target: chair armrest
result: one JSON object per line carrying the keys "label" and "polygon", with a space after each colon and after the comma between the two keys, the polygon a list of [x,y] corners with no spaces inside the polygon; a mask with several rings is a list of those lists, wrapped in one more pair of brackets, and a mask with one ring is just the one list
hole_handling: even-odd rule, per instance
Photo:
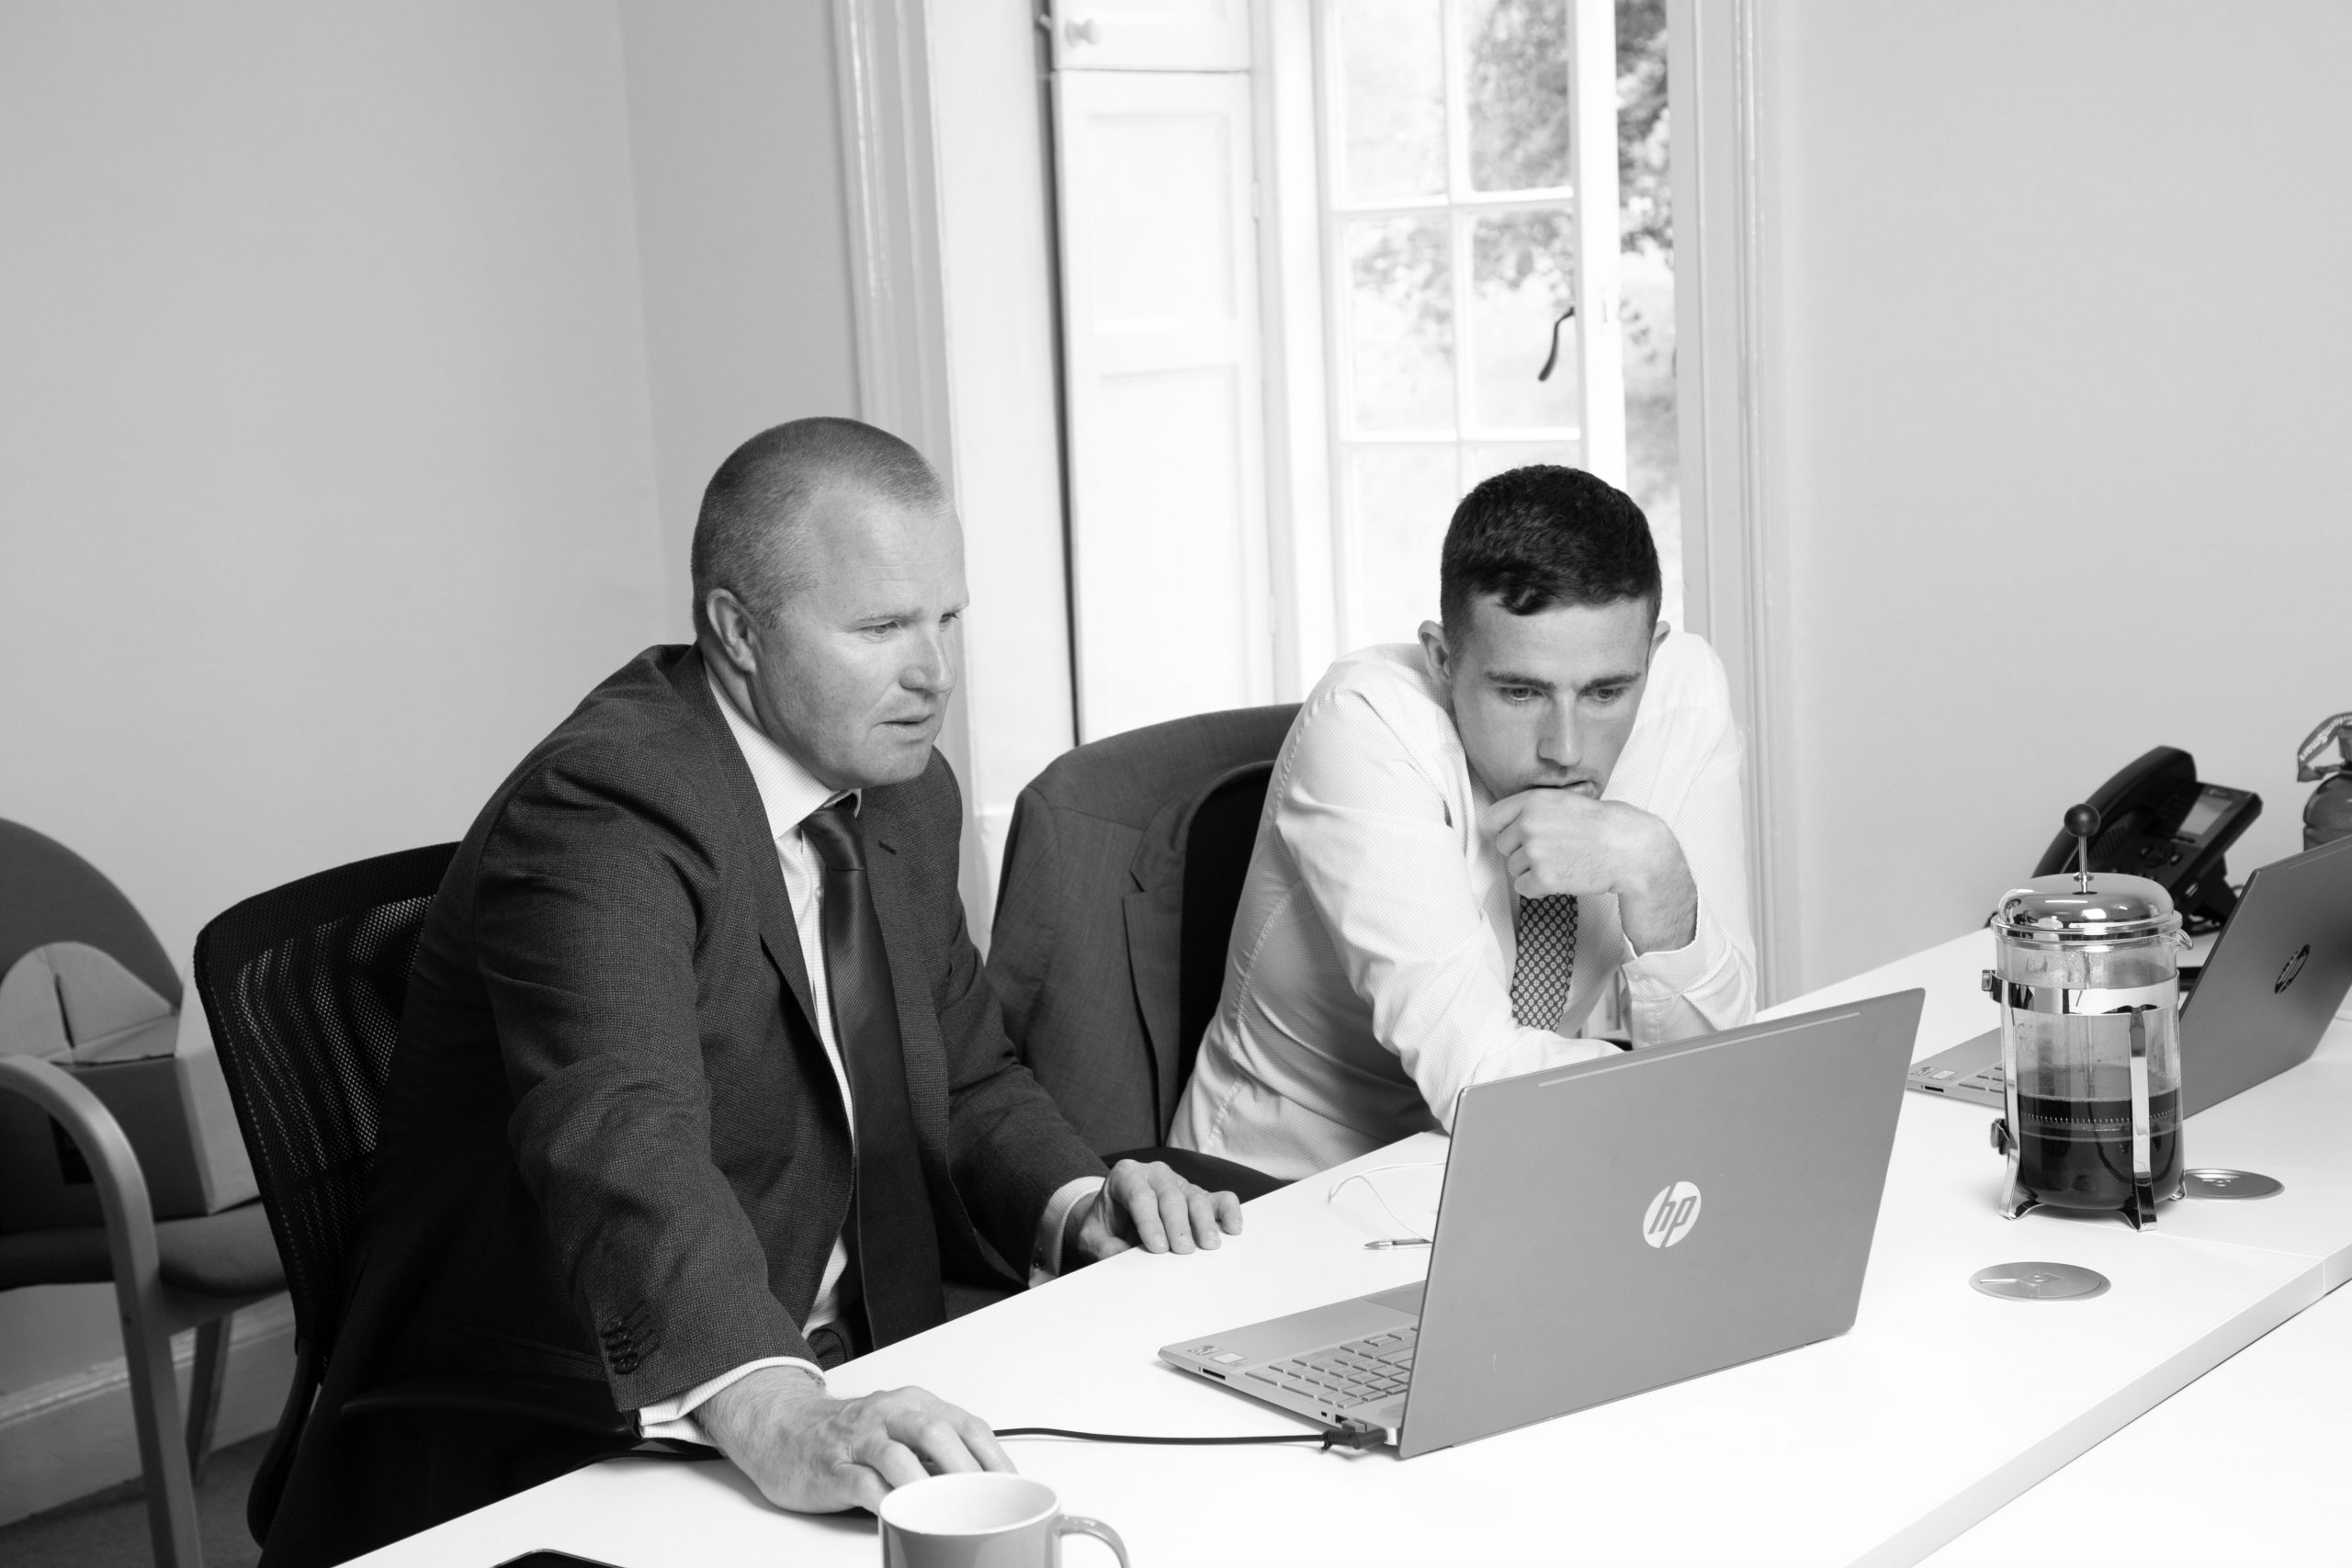
{"label": "chair armrest", "polygon": [[169,1314],[160,1273],[160,1251],[144,1174],[126,1134],[98,1099],[62,1069],[36,1056],[0,1055],[0,1089],[29,1099],[67,1131],[91,1170],[101,1201],[122,1331],[155,1560],[163,1563],[201,1562],[188,1456],[181,1437],[182,1414],[173,1364]]}

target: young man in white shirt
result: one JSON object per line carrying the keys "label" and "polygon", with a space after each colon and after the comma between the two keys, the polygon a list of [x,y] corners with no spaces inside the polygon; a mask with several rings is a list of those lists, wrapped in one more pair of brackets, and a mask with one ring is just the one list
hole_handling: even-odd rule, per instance
{"label": "young man in white shirt", "polygon": [[1635,1048],[1747,1023],[1754,1014],[1755,955],[1747,913],[1738,736],[1720,661],[1703,639],[1658,621],[1661,576],[1645,518],[1627,496],[1582,470],[1536,465],[1489,479],[1462,501],[1448,530],[1441,563],[1441,621],[1422,625],[1419,643],[1370,648],[1340,660],[1306,700],[1278,757],[1230,942],[1225,987],[1170,1141],[1296,1179],[1418,1131],[1449,1128],[1457,1095],[1470,1084],[1589,1058],[1617,1047],[1578,1034],[1622,975]]}

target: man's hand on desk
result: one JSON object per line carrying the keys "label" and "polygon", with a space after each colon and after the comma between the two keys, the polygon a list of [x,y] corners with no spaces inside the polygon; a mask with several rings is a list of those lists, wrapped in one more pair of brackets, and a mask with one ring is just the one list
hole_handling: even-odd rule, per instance
{"label": "man's hand on desk", "polygon": [[1231,1192],[1211,1192],[1184,1179],[1164,1164],[1123,1160],[1114,1167],[1099,1195],[1072,1212],[1065,1235],[1064,1255],[1072,1264],[1106,1258],[1138,1246],[1150,1252],[1185,1253],[1219,1247],[1223,1234],[1239,1234],[1243,1226],[1239,1200]]}
{"label": "man's hand on desk", "polygon": [[1533,788],[1498,801],[1487,810],[1483,824],[1504,858],[1520,896],[1615,894],[1622,927],[1636,953],[1679,950],[1696,936],[1697,893],[1694,881],[1675,833],[1661,818],[1622,802],[1597,799],[1577,789]]}
{"label": "man's hand on desk", "polygon": [[833,1512],[854,1507],[876,1508],[887,1492],[938,1472],[1014,1470],[986,1422],[918,1388],[899,1388],[849,1400],[832,1399],[819,1380],[799,1368],[772,1367],[752,1371],[710,1397],[697,1413],[706,1435],[777,1506],[798,1512]]}

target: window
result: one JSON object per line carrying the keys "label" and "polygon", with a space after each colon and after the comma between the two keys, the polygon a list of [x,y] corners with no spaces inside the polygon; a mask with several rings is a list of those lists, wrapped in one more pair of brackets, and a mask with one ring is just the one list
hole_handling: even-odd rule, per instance
{"label": "window", "polygon": [[1459,495],[1490,474],[1533,461],[1576,464],[1629,489],[1650,517],[1667,570],[1668,616],[1680,617],[1670,206],[1667,158],[1664,0],[1319,0],[1316,34],[1321,236],[1340,646],[1404,639],[1435,613],[1438,544]]}

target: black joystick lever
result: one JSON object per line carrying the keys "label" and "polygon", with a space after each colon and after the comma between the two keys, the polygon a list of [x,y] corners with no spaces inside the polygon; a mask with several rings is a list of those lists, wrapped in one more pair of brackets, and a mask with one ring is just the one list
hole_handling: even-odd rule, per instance
{"label": "black joystick lever", "polygon": [[2074,806],[2064,814],[2064,824],[2066,831],[2076,839],[2078,854],[2077,877],[2083,879],[2077,891],[2087,892],[2087,877],[2091,874],[2088,866],[2088,851],[2091,840],[2098,831],[2101,825],[2101,817],[2097,808],[2086,803]]}

